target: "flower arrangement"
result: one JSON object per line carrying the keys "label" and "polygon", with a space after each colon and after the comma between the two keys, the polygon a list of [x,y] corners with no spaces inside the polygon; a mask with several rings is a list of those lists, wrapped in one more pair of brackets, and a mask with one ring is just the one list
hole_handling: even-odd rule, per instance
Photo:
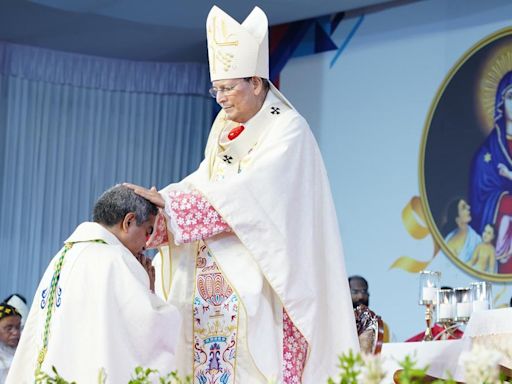
{"label": "flower arrangement", "polygon": [[[153,384],[157,378],[159,384],[192,384],[192,380],[190,376],[186,376],[185,378],[181,378],[176,371],[171,372],[166,375],[161,376],[157,370],[141,367],[136,367],[128,384]],[[56,368],[52,366],[53,375],[51,377],[48,373],[41,372],[36,375],[35,384],[78,384],[75,382],[69,382],[60,376]],[[106,384],[107,375],[103,368],[98,372],[98,384]]]}
{"label": "flower arrangement", "polygon": [[46,373],[41,371],[36,374],[35,380],[35,384],[76,384],[76,382],[69,382],[60,376],[57,370],[53,365],[52,367],[52,371],[55,376],[53,377]]}
{"label": "flower arrangement", "polygon": [[470,353],[466,352],[462,354],[461,359],[464,365],[465,377],[467,384],[479,384],[483,383],[490,384],[503,383],[503,377],[500,377],[499,363],[501,359],[501,354],[495,350],[491,350],[481,346],[475,345]]}
{"label": "flower arrangement", "polygon": [[[156,370],[139,367],[136,367],[134,372],[135,376],[127,383],[130,384],[150,384],[154,382],[150,378],[150,376],[154,376],[160,373]],[[192,384],[192,380],[190,376],[185,377],[184,379],[179,377],[177,371],[174,371],[166,375],[158,377],[160,384]]]}
{"label": "flower arrangement", "polygon": [[[347,353],[339,356],[339,366],[340,372],[336,382],[332,377],[328,379],[328,384],[383,384],[387,372],[384,369],[384,359],[378,355],[354,354],[351,350]],[[467,384],[501,384],[505,383],[505,377],[500,371],[499,362],[501,358],[501,353],[478,345],[475,345],[471,351],[466,352],[460,357],[464,365],[464,376]],[[427,376],[428,366],[422,367],[418,367],[417,361],[414,357],[406,356],[403,361],[398,362],[401,368],[395,374],[395,380],[401,384],[421,384],[427,382]],[[428,380],[431,384],[457,384],[448,372],[448,379]]]}
{"label": "flower arrangement", "polygon": [[[339,356],[339,374],[336,379],[329,378],[326,384],[383,384],[386,374],[384,367],[384,359],[378,355],[369,355],[350,352]],[[500,371],[499,362],[502,356],[500,352],[476,344],[470,352],[465,352],[461,357],[464,367],[465,380],[467,384],[505,384],[505,377]],[[191,376],[181,378],[175,370],[162,377],[157,370],[140,367],[135,368],[131,380],[126,384],[150,384],[156,381],[160,384],[192,384]],[[426,381],[428,366],[418,367],[414,357],[406,356],[403,361],[399,362],[401,369],[395,373],[395,379],[402,384],[422,384]],[[35,384],[78,384],[74,382],[69,382],[60,376],[56,368],[52,367],[53,377],[43,372],[38,374],[35,380]],[[456,384],[452,377],[444,380],[427,381],[433,384]],[[104,370],[100,370],[98,377],[98,384],[105,384],[107,376]],[[271,379],[267,384],[277,384],[277,379]]]}

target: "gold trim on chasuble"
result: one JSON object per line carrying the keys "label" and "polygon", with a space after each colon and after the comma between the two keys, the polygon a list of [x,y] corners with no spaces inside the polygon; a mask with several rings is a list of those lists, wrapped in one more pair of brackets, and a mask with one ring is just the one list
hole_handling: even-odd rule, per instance
{"label": "gold trim on chasuble", "polygon": [[[169,282],[168,287],[167,289],[165,285],[164,270],[164,258],[165,256],[163,251],[163,247],[159,247],[158,250],[160,255],[161,263],[162,264],[160,268],[161,282],[161,288],[165,301],[167,301],[170,292],[170,288],[172,283],[172,266],[171,267],[170,269],[169,276]],[[169,254],[168,257],[169,261],[172,265],[172,260],[171,256],[170,245],[167,246]]]}
{"label": "gold trim on chasuble", "polygon": [[167,247],[168,253],[167,257],[169,264],[169,281],[167,289],[165,285],[164,270],[164,254],[163,250],[165,246],[163,247],[157,247],[161,258],[161,266],[160,270],[161,276],[161,285],[162,293],[166,301],[168,301],[169,294],[171,289],[173,276],[172,257],[172,247],[173,237],[172,233],[168,230],[168,226],[167,219],[164,214],[165,227],[167,228],[167,236],[168,242]]}

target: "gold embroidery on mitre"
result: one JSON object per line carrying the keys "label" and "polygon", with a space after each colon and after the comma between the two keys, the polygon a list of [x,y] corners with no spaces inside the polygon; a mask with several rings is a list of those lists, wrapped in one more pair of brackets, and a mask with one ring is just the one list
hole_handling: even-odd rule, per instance
{"label": "gold embroidery on mitre", "polygon": [[221,20],[220,27],[221,37],[218,36],[217,20],[217,16],[213,16],[213,22],[208,27],[207,33],[211,37],[207,40],[212,43],[209,44],[210,60],[210,64],[212,73],[216,73],[217,69],[217,60],[223,66],[223,70],[226,72],[231,69],[234,57],[234,54],[228,52],[224,52],[222,48],[225,47],[239,46],[239,41],[235,38],[237,34],[228,32],[227,24],[225,20]]}

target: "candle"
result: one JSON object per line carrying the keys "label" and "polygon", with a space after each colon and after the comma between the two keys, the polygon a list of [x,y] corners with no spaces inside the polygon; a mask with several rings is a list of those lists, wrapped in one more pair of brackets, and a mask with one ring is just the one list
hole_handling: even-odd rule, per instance
{"label": "candle", "polygon": [[422,297],[423,301],[428,301],[433,302],[435,298],[436,292],[436,288],[431,286],[424,286],[422,292]]}
{"label": "candle", "polygon": [[457,317],[460,318],[467,318],[471,316],[472,308],[473,310],[472,303],[470,302],[459,302],[461,303],[457,303],[457,309],[456,307],[457,313]]}
{"label": "candle", "polygon": [[473,311],[475,312],[489,309],[489,304],[488,300],[476,300],[478,301],[473,301]]}
{"label": "candle", "polygon": [[441,303],[438,308],[439,312],[439,318],[442,319],[452,319],[453,317],[453,307],[451,303]]}

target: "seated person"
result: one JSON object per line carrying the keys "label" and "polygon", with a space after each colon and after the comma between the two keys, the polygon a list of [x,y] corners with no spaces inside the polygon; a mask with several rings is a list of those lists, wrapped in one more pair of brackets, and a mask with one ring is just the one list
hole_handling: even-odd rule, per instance
{"label": "seated person", "polygon": [[[355,312],[357,329],[361,347],[363,350],[363,345],[368,344],[368,341],[362,340],[368,336],[361,336],[362,326],[360,317],[362,316],[368,319],[378,318],[382,323],[380,327],[383,333],[381,342],[389,342],[389,327],[381,320],[380,316],[377,316],[374,312],[369,309],[369,293],[367,280],[361,276],[353,275],[348,278],[353,306]],[[366,320],[363,324],[369,324]],[[357,308],[362,305],[363,307],[359,309]]]}
{"label": "seated person", "polygon": [[77,227],[48,266],[36,291],[26,324],[7,379],[8,384],[33,383],[36,372],[51,373],[53,365],[64,379],[81,383],[96,383],[101,369],[107,374],[107,383],[128,383],[136,366],[157,369],[164,375],[175,369],[175,349],[181,322],[177,309],[158,298],[151,290],[154,285],[154,270],[151,266],[151,261],[144,256],[146,239],[152,233],[157,207],[125,186],[115,186],[104,193],[94,205],[93,222],[84,222]]}
{"label": "seated person", "polygon": [[21,316],[21,327],[23,328],[24,325],[27,317],[29,308],[28,309],[27,302],[25,298],[25,297],[18,293],[14,293],[7,297],[3,302],[8,304],[15,308]]}
{"label": "seated person", "polygon": [[17,347],[20,337],[20,332],[21,316],[15,308],[6,303],[2,303],[0,306],[0,383],[4,383]]}

